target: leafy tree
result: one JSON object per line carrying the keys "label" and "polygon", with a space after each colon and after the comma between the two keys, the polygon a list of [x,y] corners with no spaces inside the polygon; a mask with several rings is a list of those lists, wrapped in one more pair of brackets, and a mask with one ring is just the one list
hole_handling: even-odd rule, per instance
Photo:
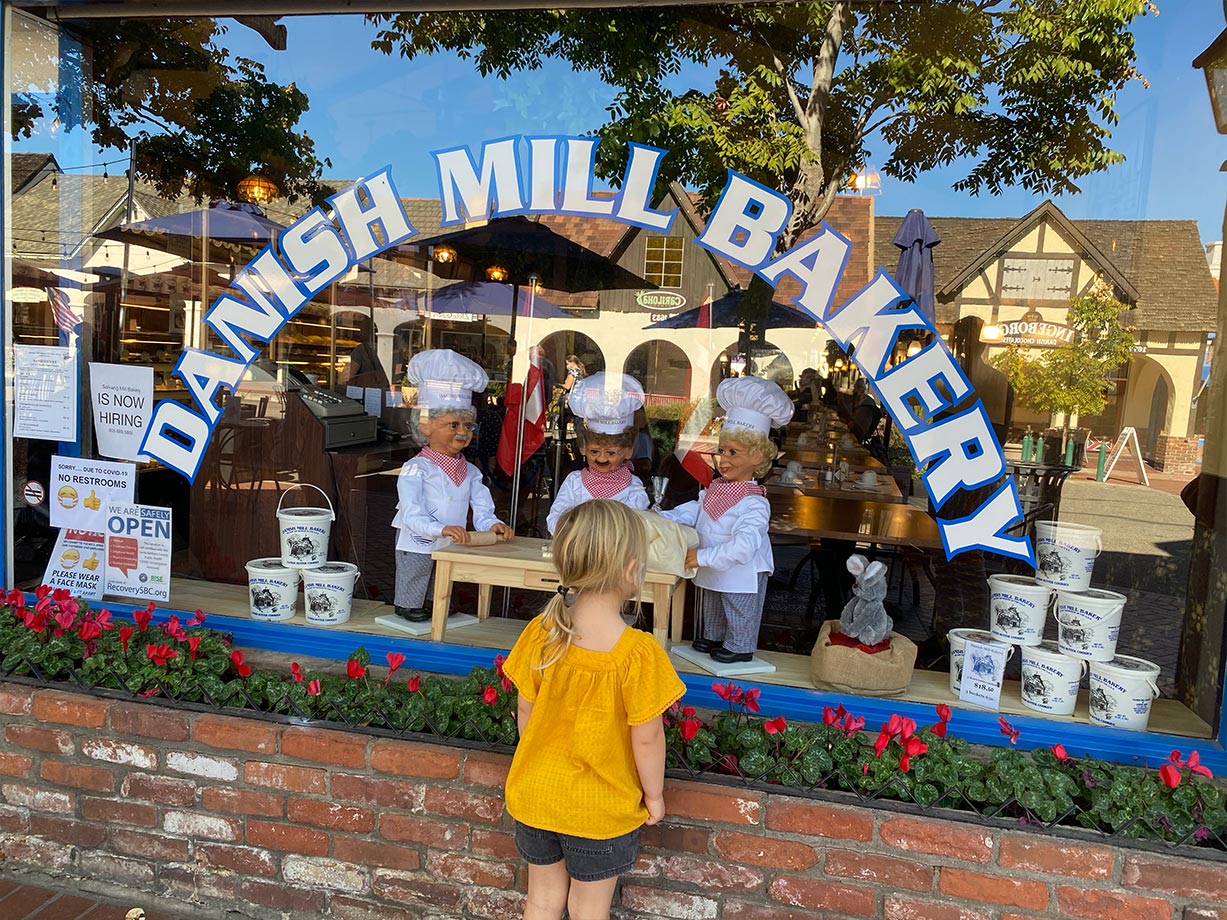
{"label": "leafy tree", "polygon": [[1066,322],[1076,333],[1072,342],[1043,352],[1039,358],[1033,358],[1016,346],[1010,346],[989,361],[1005,374],[1021,403],[1039,411],[1064,414],[1067,431],[1071,414],[1097,414],[1105,409],[1107,380],[1110,373],[1130,360],[1135,339],[1131,328],[1122,322],[1120,316],[1127,307],[1115,298],[1107,285],[1100,281],[1085,295],[1070,299]]}
{"label": "leafy tree", "polygon": [[332,163],[317,158],[312,138],[293,129],[310,105],[306,95],[293,84],[284,87],[267,79],[262,64],[245,58],[232,59],[219,41],[227,29],[211,18],[184,20],[122,19],[79,20],[59,26],[80,44],[62,42],[48,61],[45,41],[32,30],[14,30],[13,67],[24,74],[59,74],[54,85],[38,85],[23,77],[12,99],[12,136],[31,137],[39,120],[57,119],[63,129],[86,128],[96,148],[127,151],[130,139],[136,141],[136,173],[169,199],[187,193],[199,202],[210,197],[235,197],[238,182],[258,167],[291,201],[304,197],[319,203],[331,192],[321,183],[322,169]]}

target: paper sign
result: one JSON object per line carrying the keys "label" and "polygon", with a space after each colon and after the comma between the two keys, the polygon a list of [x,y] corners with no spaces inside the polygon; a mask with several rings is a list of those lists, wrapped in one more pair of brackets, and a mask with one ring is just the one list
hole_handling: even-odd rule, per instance
{"label": "paper sign", "polygon": [[348,385],[346,387],[346,397],[360,403],[363,401],[363,388],[358,386]]}
{"label": "paper sign", "polygon": [[379,388],[364,388],[363,402],[364,412],[368,415],[378,418],[381,416],[383,405],[383,390]]}
{"label": "paper sign", "polygon": [[1010,646],[996,645],[966,641],[959,700],[993,710],[998,710],[1006,663],[1011,650]]}
{"label": "paper sign", "polygon": [[105,554],[105,538],[103,534],[63,528],[59,533],[41,583],[56,588],[65,588],[84,600],[101,600],[103,592],[103,561]]}
{"label": "paper sign", "polygon": [[126,504],[117,504],[109,506],[106,520],[106,562],[105,593],[147,600],[169,601],[170,591],[171,533],[171,508]]}
{"label": "paper sign", "polygon": [[54,527],[69,528],[98,533],[104,532],[106,507],[108,503],[130,503],[134,500],[135,468],[134,464],[57,456],[52,456],[51,479],[50,525]]}
{"label": "paper sign", "polygon": [[35,346],[15,344],[13,348],[14,372],[14,437],[75,443],[77,439],[77,406],[78,384],[77,362],[73,349],[59,346]]}
{"label": "paper sign", "polygon": [[103,456],[119,459],[137,461],[150,459],[139,450],[153,407],[153,368],[90,362],[90,381],[95,429],[99,453]]}

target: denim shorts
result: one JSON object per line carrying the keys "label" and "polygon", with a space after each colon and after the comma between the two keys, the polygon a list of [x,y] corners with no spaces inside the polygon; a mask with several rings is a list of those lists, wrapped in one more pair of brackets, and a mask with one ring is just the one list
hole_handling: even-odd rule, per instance
{"label": "denim shorts", "polygon": [[639,844],[639,829],[618,837],[602,840],[594,840],[537,829],[517,821],[515,829],[515,843],[520,855],[531,865],[552,865],[564,859],[568,874],[573,880],[587,882],[599,881],[622,875],[631,870],[637,861]]}

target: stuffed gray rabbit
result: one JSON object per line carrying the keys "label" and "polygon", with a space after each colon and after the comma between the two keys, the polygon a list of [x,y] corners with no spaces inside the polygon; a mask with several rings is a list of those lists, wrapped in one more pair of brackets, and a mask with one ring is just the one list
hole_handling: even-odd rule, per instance
{"label": "stuffed gray rabbit", "polygon": [[862,555],[851,555],[847,562],[847,568],[856,578],[852,598],[842,611],[840,622],[840,632],[867,646],[877,645],[890,635],[894,623],[884,608],[884,599],[887,593],[887,567],[878,561],[869,563]]}

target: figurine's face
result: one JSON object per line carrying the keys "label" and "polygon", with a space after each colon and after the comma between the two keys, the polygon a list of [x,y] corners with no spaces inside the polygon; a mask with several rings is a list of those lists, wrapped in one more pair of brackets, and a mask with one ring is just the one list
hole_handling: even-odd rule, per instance
{"label": "figurine's face", "polygon": [[590,444],[585,447],[584,453],[589,468],[598,473],[610,473],[630,459],[632,452],[632,448],[621,448],[616,446],[599,444]]}
{"label": "figurine's face", "polygon": [[457,456],[469,445],[476,429],[476,424],[473,418],[463,413],[456,412],[422,420],[420,424],[421,430],[427,441],[427,446],[440,453],[450,456]]}
{"label": "figurine's face", "polygon": [[720,437],[717,448],[717,467],[722,478],[732,481],[748,481],[754,478],[755,469],[762,463],[763,455],[759,449],[749,447],[729,437]]}

